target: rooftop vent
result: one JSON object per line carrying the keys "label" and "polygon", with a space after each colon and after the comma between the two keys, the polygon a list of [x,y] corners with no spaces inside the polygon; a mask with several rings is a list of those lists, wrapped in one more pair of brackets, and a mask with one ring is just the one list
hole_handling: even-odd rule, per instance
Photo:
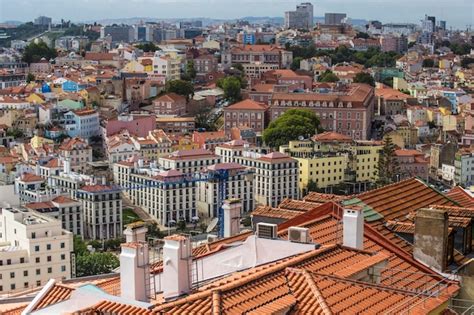
{"label": "rooftop vent", "polygon": [[262,223],[258,223],[257,226],[256,233],[258,238],[276,239],[277,237],[277,226],[276,224]]}
{"label": "rooftop vent", "polygon": [[290,242],[301,243],[309,243],[311,242],[310,238],[309,231],[307,228],[297,227],[290,227],[288,231],[288,239]]}

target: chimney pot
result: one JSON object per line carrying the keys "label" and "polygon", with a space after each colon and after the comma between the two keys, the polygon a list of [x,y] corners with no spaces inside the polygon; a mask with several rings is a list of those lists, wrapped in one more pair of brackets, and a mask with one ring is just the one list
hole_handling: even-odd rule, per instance
{"label": "chimney pot", "polygon": [[343,245],[347,247],[363,250],[364,234],[364,216],[362,210],[350,209],[344,209],[343,216]]}

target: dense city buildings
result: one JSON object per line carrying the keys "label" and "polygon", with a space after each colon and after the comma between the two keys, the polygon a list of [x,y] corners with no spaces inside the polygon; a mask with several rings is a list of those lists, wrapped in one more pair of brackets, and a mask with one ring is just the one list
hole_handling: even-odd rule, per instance
{"label": "dense city buildings", "polygon": [[[474,31],[468,26],[458,29],[470,7],[439,4],[444,14],[438,15],[427,5],[424,13],[412,9],[417,3],[404,3],[404,17],[390,3],[380,15],[368,4],[361,5],[374,20],[366,20],[341,4],[320,6],[315,2],[291,3],[267,2],[273,7],[262,14],[259,1],[249,6],[240,0],[209,5],[157,4],[146,19],[137,11],[146,7],[143,1],[117,3],[128,16],[117,16],[114,5],[98,20],[83,21],[66,1],[52,15],[45,0],[41,5],[44,16],[22,24],[40,4],[25,6],[12,2],[5,8],[7,21],[0,21],[0,314],[210,314],[316,314],[467,314],[474,304],[472,235],[474,200]],[[179,9],[205,13],[205,18],[164,18],[159,13],[181,5]],[[99,18],[102,4],[100,0],[90,2],[86,13]],[[225,10],[235,15],[247,8],[256,11],[227,20]],[[398,14],[397,21],[388,23],[389,14]],[[267,16],[276,9],[280,16]]]}

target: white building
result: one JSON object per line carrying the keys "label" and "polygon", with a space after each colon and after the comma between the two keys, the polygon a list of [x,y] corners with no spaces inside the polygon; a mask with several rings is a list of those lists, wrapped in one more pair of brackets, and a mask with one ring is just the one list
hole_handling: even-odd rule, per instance
{"label": "white building", "polygon": [[87,168],[88,163],[92,162],[93,152],[92,148],[86,140],[77,137],[73,137],[64,141],[59,148],[59,155],[65,159],[68,159],[71,165],[71,170],[75,172],[85,172]]}
{"label": "white building", "polygon": [[285,198],[298,199],[299,195],[298,183],[299,181],[298,161],[285,154],[278,152],[274,152],[264,155],[257,153],[253,150],[249,150],[241,143],[230,142],[216,148],[216,153],[222,156],[224,160],[235,163],[255,169],[254,193],[255,205],[265,205],[275,207]]}
{"label": "white building", "polygon": [[178,170],[186,174],[198,172],[209,166],[220,162],[220,157],[209,151],[202,149],[196,149],[192,150],[184,150],[176,151],[167,156],[162,157],[159,159],[159,163],[164,169],[169,170],[173,169]]}
{"label": "white building", "polygon": [[153,73],[156,74],[165,76],[167,81],[170,80],[180,80],[180,62],[179,60],[168,55],[164,55],[161,51],[156,51],[153,60]]}
{"label": "white building", "polygon": [[25,208],[41,213],[46,216],[53,218],[62,222],[62,229],[67,230],[76,235],[83,236],[83,229],[82,206],[81,202],[78,201],[65,196],[59,196],[49,200],[51,201],[29,203],[24,205]]}
{"label": "white building", "polygon": [[[227,171],[229,175],[228,179],[226,182],[226,199],[239,199],[241,204],[241,209],[242,213],[252,211],[254,210],[254,197],[253,193],[254,189],[254,175],[247,173],[247,168],[239,164],[233,163],[220,163],[211,166],[206,169],[212,172],[219,171]],[[216,181],[197,182],[197,197],[196,204],[199,217],[208,217],[206,218],[218,217],[219,212],[218,211],[222,204],[223,200],[219,200],[219,183]]]}
{"label": "white building", "polygon": [[0,294],[9,293],[13,291],[42,286],[50,279],[67,279],[71,277],[71,253],[73,249],[73,233],[61,229],[61,222],[30,210],[22,209],[2,208],[0,215]]}
{"label": "white building", "polygon": [[285,11],[285,17],[284,24],[285,28],[304,29],[311,30],[313,26],[313,16],[314,12],[313,5],[309,3],[302,3],[296,7],[296,11]]}
{"label": "white building", "polygon": [[93,239],[110,239],[120,237],[122,234],[122,201],[120,191],[114,189],[110,186],[103,184],[98,184],[94,185],[88,185],[84,186],[78,190],[78,198],[82,203],[84,218],[84,234],[86,238]]}
{"label": "white building", "polygon": [[474,153],[469,151],[469,149],[461,149],[456,153],[455,158],[454,164],[455,168],[455,174],[454,179],[456,184],[464,187],[468,187],[474,184]]}

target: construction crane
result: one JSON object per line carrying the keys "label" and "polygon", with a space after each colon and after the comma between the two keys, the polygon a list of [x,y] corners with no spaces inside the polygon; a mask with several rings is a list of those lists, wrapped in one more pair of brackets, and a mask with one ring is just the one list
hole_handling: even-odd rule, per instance
{"label": "construction crane", "polygon": [[208,170],[205,172],[200,173],[200,172],[185,174],[161,181],[158,182],[150,179],[147,184],[133,182],[130,187],[125,187],[114,184],[110,190],[105,192],[127,191],[131,190],[147,188],[157,188],[165,186],[201,182],[213,182],[218,184],[217,189],[217,204],[219,207],[217,216],[218,218],[218,236],[221,238],[224,234],[224,221],[223,204],[227,197],[227,183],[230,177],[242,175],[243,176],[251,176],[256,172],[252,169],[221,169],[217,170]]}

